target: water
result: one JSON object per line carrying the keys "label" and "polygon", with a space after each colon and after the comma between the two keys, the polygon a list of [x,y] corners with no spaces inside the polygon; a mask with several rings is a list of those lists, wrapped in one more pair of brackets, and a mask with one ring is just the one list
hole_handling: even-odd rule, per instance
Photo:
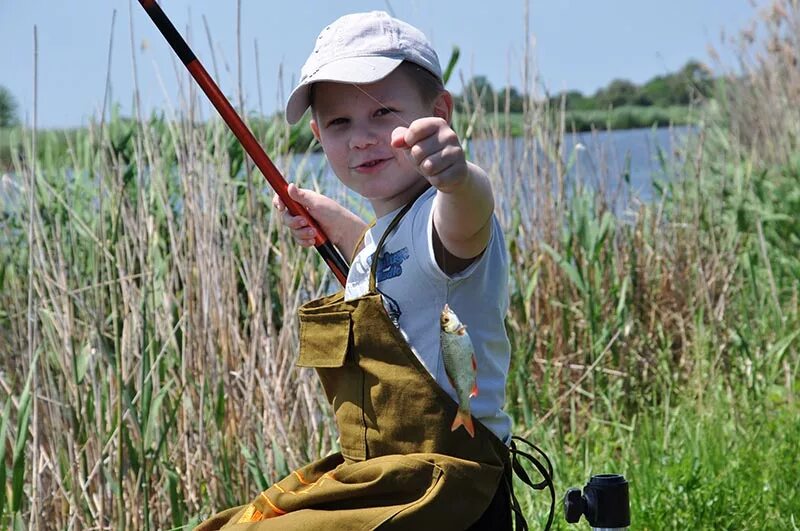
{"label": "water", "polygon": [[[581,133],[568,136],[566,140],[566,153],[576,152],[576,161],[569,175],[577,179],[594,176],[604,179],[608,185],[615,179],[621,179],[627,186],[630,193],[645,202],[652,201],[654,194],[653,183],[654,179],[672,179],[671,167],[680,162],[679,153],[688,138],[697,132],[692,126],[678,128],[638,129],[591,133]],[[662,167],[659,151],[664,159],[666,167]],[[584,149],[576,148],[577,144],[583,145]]]}
{"label": "water", "polygon": [[[566,135],[563,151],[563,162],[568,169],[567,182],[580,182],[598,189],[603,189],[613,201],[617,210],[625,207],[631,198],[645,202],[652,201],[654,194],[653,179],[670,179],[659,159],[659,151],[664,157],[667,167],[678,161],[678,148],[695,130],[689,126],[676,128],[640,129],[578,133]],[[286,158],[276,162],[288,180],[306,187],[317,187],[324,193],[346,202],[348,207],[369,218],[369,207],[367,203],[346,190],[336,178],[320,152]],[[524,162],[519,158],[526,152],[522,137],[500,141],[500,146],[494,141],[470,142],[468,149],[485,167],[497,165],[500,177],[517,175],[520,171],[520,164],[531,164],[530,160]],[[0,213],[7,215],[19,213],[20,201],[23,195],[19,180],[12,174],[4,174],[0,183]],[[265,185],[262,193],[271,195],[269,188]],[[542,154],[541,159],[550,160]],[[529,170],[533,175],[534,167]]]}
{"label": "water", "polygon": [[[670,172],[680,160],[679,150],[696,130],[690,127],[675,128],[639,129],[575,133],[565,136],[561,159],[565,167],[568,186],[578,182],[595,189],[602,189],[609,197],[632,198],[646,203],[654,199],[654,180],[672,179]],[[479,159],[498,166],[501,176],[507,175],[511,176],[521,171],[535,172],[529,152],[527,160],[520,160],[527,151],[521,137],[505,141],[500,147],[494,142],[477,143],[473,147]],[[552,167],[556,159],[539,147],[537,155],[538,164],[550,163],[553,176],[556,172]]]}
{"label": "water", "polygon": [[23,202],[22,191],[17,179],[14,175],[7,173],[2,173],[0,176],[0,216],[10,215],[16,212],[18,206]]}

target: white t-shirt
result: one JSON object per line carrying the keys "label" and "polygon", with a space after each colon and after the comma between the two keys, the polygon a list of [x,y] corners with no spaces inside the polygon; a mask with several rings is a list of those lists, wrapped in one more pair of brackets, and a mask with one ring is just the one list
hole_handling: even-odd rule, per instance
{"label": "white t-shirt", "polygon": [[[503,235],[497,220],[493,217],[492,233],[486,249],[480,257],[462,272],[449,276],[440,269],[435,259],[432,238],[432,208],[436,191],[431,187],[415,203],[384,243],[377,270],[377,285],[389,314],[393,318],[414,352],[442,388],[457,402],[457,396],[445,373],[440,350],[440,314],[446,302],[465,325],[474,346],[478,370],[477,379],[478,395],[470,401],[472,414],[506,443],[510,436],[511,419],[502,409],[505,399],[505,387],[510,359],[510,347],[504,326],[504,319],[508,306],[508,260]],[[376,245],[399,209],[377,219],[375,224],[365,235],[363,248],[351,265],[345,291],[345,300],[352,300],[366,294],[369,288],[370,268]]]}

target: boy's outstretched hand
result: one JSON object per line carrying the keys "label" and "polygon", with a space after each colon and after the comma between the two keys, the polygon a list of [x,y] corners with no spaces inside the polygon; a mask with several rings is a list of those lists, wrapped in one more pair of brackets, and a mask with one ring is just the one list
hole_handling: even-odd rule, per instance
{"label": "boy's outstretched hand", "polygon": [[[482,253],[488,243],[491,232],[491,218],[494,205],[491,185],[485,172],[475,164],[466,161],[465,154],[457,135],[445,119],[438,117],[426,117],[415,120],[407,127],[396,127],[391,134],[391,147],[407,150],[418,171],[440,192],[435,199],[433,215],[435,230],[445,250],[454,257],[469,261]],[[439,265],[447,272],[454,272],[442,259]]]}
{"label": "boy's outstretched hand", "polygon": [[443,192],[448,193],[458,186],[467,176],[468,168],[464,152],[457,135],[444,119],[437,117],[425,117],[414,121],[407,127],[399,127],[393,130],[391,138],[391,147],[407,149],[418,170],[434,187]]}
{"label": "boy's outstretched hand", "polygon": [[[354,253],[355,247],[367,225],[362,219],[332,199],[311,190],[300,188],[291,182],[287,190],[290,197],[306,209],[337,248],[349,259]],[[279,196],[275,194],[272,201],[273,205],[280,213],[281,222],[290,229],[293,239],[302,246],[307,247],[315,246],[315,231],[303,216],[293,216],[288,210]]]}

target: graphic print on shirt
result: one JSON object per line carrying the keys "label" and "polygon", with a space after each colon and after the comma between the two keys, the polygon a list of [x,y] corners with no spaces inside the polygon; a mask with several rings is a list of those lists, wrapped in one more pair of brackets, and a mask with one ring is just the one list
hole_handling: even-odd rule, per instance
{"label": "graphic print on shirt", "polygon": [[[402,274],[402,263],[410,257],[407,246],[403,248],[395,252],[386,252],[382,254],[379,259],[376,275],[376,279],[378,283],[387,280],[398,277]],[[370,254],[365,260],[358,259],[352,264],[349,276],[348,284],[352,286],[358,286],[368,281],[371,266],[373,258]]]}
{"label": "graphic print on shirt", "polygon": [[[407,247],[405,247],[395,252],[385,252],[380,256],[376,273],[376,277],[378,284],[382,281],[398,277],[402,274],[402,262],[406,260],[410,257]],[[383,297],[385,307],[392,322],[399,328],[399,320],[402,313],[399,305],[396,300],[384,292],[378,289]]]}
{"label": "graphic print on shirt", "polygon": [[406,260],[410,257],[407,247],[403,247],[403,248],[393,253],[387,252],[382,254],[379,259],[376,275],[377,282],[379,283],[384,280],[395,278],[402,274],[402,262]]}

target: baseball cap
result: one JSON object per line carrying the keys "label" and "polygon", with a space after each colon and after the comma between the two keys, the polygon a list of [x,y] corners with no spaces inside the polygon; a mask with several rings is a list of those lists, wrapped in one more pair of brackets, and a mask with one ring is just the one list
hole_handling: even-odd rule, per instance
{"label": "baseball cap", "polygon": [[324,28],[317,38],[314,49],[302,67],[300,81],[290,95],[286,105],[286,120],[292,124],[298,122],[310,104],[309,94],[311,85],[316,82],[325,81],[361,84],[379,81],[388,75],[405,60],[425,68],[441,80],[442,72],[438,57],[425,35],[414,26],[393,17],[382,10],[344,15]]}

